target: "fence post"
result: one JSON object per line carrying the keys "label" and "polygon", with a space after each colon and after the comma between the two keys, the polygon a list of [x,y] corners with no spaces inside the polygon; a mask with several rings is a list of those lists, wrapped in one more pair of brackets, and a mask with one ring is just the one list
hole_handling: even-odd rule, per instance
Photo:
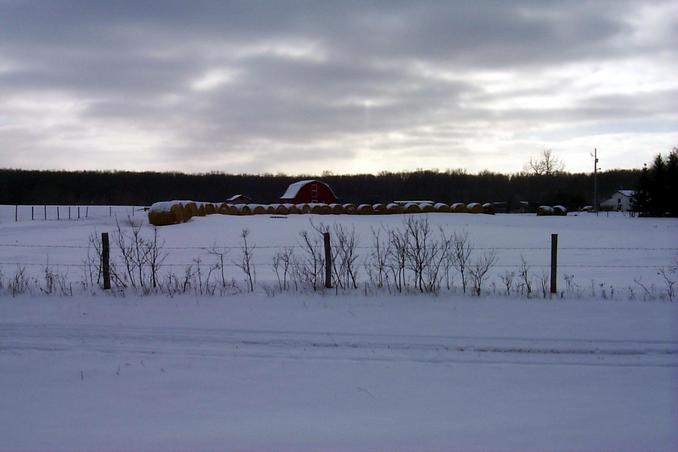
{"label": "fence post", "polygon": [[71,219],[71,207],[69,204],[68,209],[68,217],[70,221]]}
{"label": "fence post", "polygon": [[15,205],[15,222],[18,222],[18,205]]}
{"label": "fence post", "polygon": [[85,218],[88,218],[88,214],[89,206],[86,206],[86,209]]}
{"label": "fence post", "polygon": [[557,258],[558,238],[558,234],[551,234],[551,267],[550,286],[550,290],[551,294],[557,294]]}
{"label": "fence post", "polygon": [[330,243],[330,232],[324,232],[323,235],[324,240],[325,260],[325,288],[332,288],[331,277],[332,259]]}
{"label": "fence post", "polygon": [[77,218],[80,219],[80,206],[77,206]]}
{"label": "fence post", "polygon": [[56,210],[57,208],[57,220],[60,220],[60,206],[57,205]]}
{"label": "fence post", "polygon": [[31,206],[31,219],[33,222],[34,218],[34,206]]}
{"label": "fence post", "polygon": [[109,239],[108,233],[104,232],[102,235],[102,254],[101,258],[102,260],[103,288],[106,289],[111,289],[110,280],[110,271],[109,260],[110,256]]}
{"label": "fence post", "polygon": [[44,210],[43,208],[44,212],[44,221],[48,220],[47,219],[47,210],[46,205],[43,206]]}

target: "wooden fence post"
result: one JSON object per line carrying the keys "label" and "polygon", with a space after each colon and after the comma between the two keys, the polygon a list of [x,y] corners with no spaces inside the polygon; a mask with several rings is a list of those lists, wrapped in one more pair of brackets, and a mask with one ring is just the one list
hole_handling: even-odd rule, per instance
{"label": "wooden fence post", "polygon": [[108,233],[104,232],[102,235],[102,254],[101,259],[103,279],[103,289],[111,289],[110,280],[110,268],[109,261],[110,257],[109,238]]}
{"label": "wooden fence post", "polygon": [[324,240],[325,260],[325,288],[331,288],[332,286],[331,277],[332,259],[330,243],[330,232],[324,232],[323,235]]}
{"label": "wooden fence post", "polygon": [[77,218],[80,219],[80,206],[77,206]]}
{"label": "wooden fence post", "polygon": [[34,206],[31,206],[31,219],[33,222],[34,218]]}
{"label": "wooden fence post", "polygon": [[68,206],[68,217],[70,221],[71,219],[71,206]]}
{"label": "wooden fence post", "polygon": [[47,210],[46,205],[43,206],[44,210],[43,208],[44,212],[44,221],[48,220],[47,219]]}
{"label": "wooden fence post", "polygon": [[57,205],[56,210],[57,208],[57,220],[60,220],[60,206]]}
{"label": "wooden fence post", "polygon": [[18,222],[18,205],[15,205],[15,222]]}
{"label": "wooden fence post", "polygon": [[89,218],[88,217],[89,206],[86,206],[86,209],[85,218]]}
{"label": "wooden fence post", "polygon": [[557,258],[558,238],[558,234],[551,234],[551,267],[550,286],[550,290],[551,294],[557,294]]}

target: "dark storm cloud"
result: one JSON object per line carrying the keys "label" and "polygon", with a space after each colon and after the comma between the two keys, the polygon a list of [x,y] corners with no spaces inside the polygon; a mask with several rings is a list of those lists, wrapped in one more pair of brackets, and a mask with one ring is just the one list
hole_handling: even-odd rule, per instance
{"label": "dark storm cloud", "polygon": [[[41,149],[63,130],[75,136],[80,123],[88,144],[93,140],[90,130],[114,125],[121,138],[127,129],[146,134],[146,141],[163,141],[159,154],[170,162],[192,155],[231,156],[252,153],[249,171],[259,171],[264,156],[286,154],[289,161],[306,161],[314,146],[324,146],[326,155],[350,160],[361,143],[378,135],[400,134],[399,142],[428,146],[430,152],[452,140],[472,140],[484,134],[477,127],[522,125],[538,119],[567,127],[582,122],[653,116],[675,116],[673,86],[647,92],[580,93],[573,104],[544,109],[514,102],[507,108],[496,104],[526,96],[548,96],[559,90],[577,91],[576,74],[549,79],[559,68],[640,58],[675,61],[677,52],[668,40],[676,37],[676,17],[647,14],[648,10],[671,7],[669,2],[610,1],[572,2],[534,0],[473,2],[407,1],[369,2],[266,1],[217,2],[197,1],[142,1],[124,2],[0,0],[0,104],[0,140],[30,150],[32,142]],[[44,98],[58,98],[52,122],[35,104]],[[510,74],[499,90],[494,79],[483,79],[482,73]],[[67,108],[68,125],[58,128],[59,108]],[[467,147],[445,147],[444,155],[468,153]],[[384,153],[399,146],[396,140],[381,143]],[[15,130],[34,121],[30,135]],[[79,106],[69,111],[68,98]],[[0,151],[2,161],[11,158]],[[3,120],[14,128],[3,128]]]}

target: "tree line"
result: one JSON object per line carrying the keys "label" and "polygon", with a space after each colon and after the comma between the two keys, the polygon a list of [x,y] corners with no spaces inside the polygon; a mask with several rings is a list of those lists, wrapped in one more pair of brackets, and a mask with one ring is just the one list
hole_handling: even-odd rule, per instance
{"label": "tree line", "polygon": [[678,148],[674,147],[670,153],[665,157],[658,153],[649,169],[646,165],[639,175],[638,188],[634,197],[634,209],[644,216],[678,216]]}
{"label": "tree line", "polygon": [[[159,200],[185,199],[220,202],[235,194],[245,194],[257,203],[276,203],[290,183],[305,179],[319,179],[329,184],[341,202],[362,203],[390,202],[396,200],[431,200],[439,202],[493,202],[504,203],[508,211],[518,210],[525,201],[534,206],[542,204],[551,205],[561,204],[572,210],[593,204],[593,174],[559,172],[548,174],[521,173],[509,175],[485,171],[478,174],[470,174],[462,170],[397,172],[383,172],[379,174],[338,175],[326,174],[322,176],[307,175],[297,176],[265,174],[258,175],[217,173],[189,174],[174,172],[74,171],[45,171],[10,169],[0,169],[0,204],[59,204],[148,205]],[[636,188],[642,175],[651,176],[652,170],[612,170],[597,174],[600,201],[621,188]]]}

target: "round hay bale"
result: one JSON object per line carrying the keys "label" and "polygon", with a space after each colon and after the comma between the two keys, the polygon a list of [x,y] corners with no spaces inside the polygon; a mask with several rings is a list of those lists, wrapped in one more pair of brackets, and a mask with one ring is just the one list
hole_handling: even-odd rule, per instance
{"label": "round hay bale", "polygon": [[330,210],[332,214],[340,214],[344,213],[344,209],[342,205],[337,203],[333,203],[329,205]]}
{"label": "round hay bale", "polygon": [[323,203],[316,203],[311,205],[311,213],[316,214],[324,215],[332,213],[330,208],[327,204]]}
{"label": "round hay bale", "polygon": [[183,209],[181,204],[173,202],[157,202],[150,206],[148,214],[149,223],[155,226],[162,226],[181,223],[183,222]]}
{"label": "round hay bale", "polygon": [[493,204],[491,203],[486,203],[482,205],[483,211],[483,213],[493,215],[496,213],[496,210]]}
{"label": "round hay bale", "polygon": [[219,206],[218,213],[226,215],[233,215],[237,214],[237,209],[231,204],[224,202]]}
{"label": "round hay bale", "polygon": [[216,208],[214,204],[210,202],[206,202],[208,203],[204,203],[204,206],[206,215],[216,214]]}
{"label": "round hay bale", "polygon": [[462,203],[453,203],[450,207],[452,212],[457,213],[467,213],[468,211],[466,204]]}
{"label": "round hay bale", "polygon": [[275,208],[275,214],[280,215],[285,215],[289,214],[289,210],[286,206],[285,204],[277,204]]}
{"label": "round hay bale", "polygon": [[421,211],[426,213],[435,212],[434,206],[428,203],[420,203],[420,207]]}
{"label": "round hay bale", "polygon": [[404,205],[404,210],[403,208],[404,213],[412,214],[415,213],[421,213],[422,211],[419,203],[409,202]]}
{"label": "round hay bale", "polygon": [[296,204],[296,207],[300,214],[307,214],[311,213],[311,207],[308,203],[305,203],[301,204]]}
{"label": "round hay bale", "polygon": [[475,214],[479,214],[483,213],[483,208],[481,204],[479,203],[470,203],[466,205],[468,213],[472,213]]}
{"label": "round hay bale", "polygon": [[537,208],[537,216],[548,216],[553,215],[554,211],[553,207],[542,205]]}
{"label": "round hay bale", "polygon": [[372,207],[375,214],[384,214],[388,213],[387,209],[385,205],[380,203],[377,203],[372,205]]}
{"label": "round hay bale", "polygon": [[437,203],[433,206],[435,211],[436,212],[447,213],[451,211],[450,208],[450,206],[444,203]]}
{"label": "round hay bale", "polygon": [[192,201],[180,201],[181,204],[184,211],[184,215],[185,221],[190,218],[196,216],[198,216],[198,207],[196,203]]}
{"label": "round hay bale", "polygon": [[346,203],[342,205],[345,214],[355,214],[357,209],[356,205],[351,203]]}
{"label": "round hay bale", "polygon": [[267,214],[275,214],[276,210],[276,207],[273,205],[268,204],[270,205],[264,205]]}
{"label": "round hay bale", "polygon": [[567,208],[561,205],[557,205],[553,207],[553,214],[559,216],[567,216],[568,211]]}
{"label": "round hay bale", "polygon": [[237,211],[237,215],[252,215],[252,210],[249,205],[245,204],[237,204],[234,206]]}
{"label": "round hay bale", "polygon": [[356,213],[362,215],[369,215],[374,213],[374,210],[371,204],[361,204],[356,208]]}
{"label": "round hay bale", "polygon": [[282,205],[287,209],[287,210],[289,214],[298,214],[300,213],[296,205],[294,204],[286,203]]}
{"label": "round hay bale", "polygon": [[401,205],[394,203],[388,203],[386,206],[387,213],[392,214],[399,214],[403,212],[403,208]]}
{"label": "round hay bale", "polygon": [[252,214],[258,215],[267,213],[266,207],[262,205],[258,204],[251,204],[249,205],[248,205],[252,212]]}
{"label": "round hay bale", "polygon": [[200,202],[198,202],[197,204],[196,202],[197,208],[197,216],[206,216],[206,212],[204,203]]}

